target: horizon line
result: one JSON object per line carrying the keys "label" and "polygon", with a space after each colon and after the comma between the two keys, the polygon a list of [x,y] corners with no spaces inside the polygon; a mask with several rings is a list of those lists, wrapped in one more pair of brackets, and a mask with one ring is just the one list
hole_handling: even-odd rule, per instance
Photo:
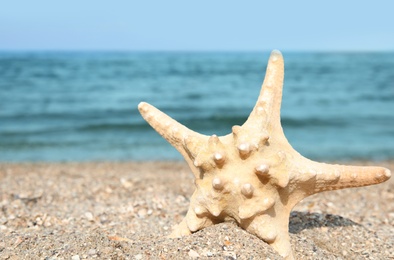
{"label": "horizon line", "polygon": [[35,48],[27,49],[17,48],[13,49],[9,48],[0,48],[0,53],[13,52],[57,52],[110,52],[114,52],[122,53],[120,52],[139,53],[269,53],[275,49],[281,52],[292,53],[359,53],[387,53],[394,52],[394,48],[392,49],[308,49],[282,49],[278,48],[268,49],[120,49],[116,48],[112,49],[108,48],[95,48],[91,49],[81,48],[46,48]]}

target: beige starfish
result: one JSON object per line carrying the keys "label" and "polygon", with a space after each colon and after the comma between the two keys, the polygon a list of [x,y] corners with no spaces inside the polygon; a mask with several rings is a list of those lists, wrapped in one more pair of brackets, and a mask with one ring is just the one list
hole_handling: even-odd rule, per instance
{"label": "beige starfish", "polygon": [[368,167],[333,165],[311,161],[301,155],[290,146],[283,132],[280,121],[280,111],[284,74],[284,62],[280,51],[273,51],[270,57],[265,78],[259,98],[250,116],[242,126],[234,126],[231,133],[222,137],[201,135],[185,127],[149,104],[142,102],[138,105],[140,112],[146,121],[184,156],[194,174],[196,190],[191,198],[190,206],[185,218],[174,230],[170,236],[175,237],[183,236],[223,221],[236,221],[240,227],[257,236],[272,246],[279,254],[287,259],[293,259],[288,229],[290,212],[295,205],[307,196],[324,191],[377,184],[385,181],[391,177],[390,170],[380,167]]}

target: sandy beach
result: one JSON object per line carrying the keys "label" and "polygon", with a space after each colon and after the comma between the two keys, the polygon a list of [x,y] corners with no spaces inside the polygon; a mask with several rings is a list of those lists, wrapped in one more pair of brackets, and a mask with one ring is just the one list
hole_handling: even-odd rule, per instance
{"label": "sandy beach", "polygon": [[[231,223],[219,224],[179,239],[166,239],[173,226],[181,221],[188,208],[189,198],[193,191],[193,177],[185,162],[90,162],[88,163],[40,163],[0,164],[0,259],[202,259],[282,259],[267,244]],[[394,177],[385,183],[374,186],[321,193],[308,198],[295,207],[290,218],[290,232],[292,247],[297,259],[394,259]],[[394,161],[373,163],[365,162],[351,162],[358,165],[382,165],[394,171]]]}

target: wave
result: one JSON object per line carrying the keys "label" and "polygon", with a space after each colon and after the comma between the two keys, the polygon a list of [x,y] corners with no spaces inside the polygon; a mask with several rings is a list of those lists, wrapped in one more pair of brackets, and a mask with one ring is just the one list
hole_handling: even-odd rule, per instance
{"label": "wave", "polygon": [[[147,100],[181,123],[194,130],[206,134],[229,134],[233,125],[243,125],[251,109],[244,104],[252,104],[264,75],[265,61],[261,54],[254,53],[46,53],[0,53],[0,149],[0,159],[35,158],[46,160],[72,158],[73,153],[85,159],[96,157],[104,158],[109,154],[115,158],[177,158],[168,145],[140,116],[137,105],[140,100]],[[282,114],[282,124],[295,146],[311,158],[344,158],[369,156],[376,153],[382,157],[393,154],[394,105],[393,80],[394,54],[375,55],[366,53],[356,54],[294,53],[286,56],[285,109]],[[347,149],[346,144],[355,144],[356,149]],[[321,142],[322,137],[327,138],[328,142]],[[231,103],[231,112],[226,108]],[[245,88],[252,85],[253,89]],[[315,148],[318,141],[319,149]]]}

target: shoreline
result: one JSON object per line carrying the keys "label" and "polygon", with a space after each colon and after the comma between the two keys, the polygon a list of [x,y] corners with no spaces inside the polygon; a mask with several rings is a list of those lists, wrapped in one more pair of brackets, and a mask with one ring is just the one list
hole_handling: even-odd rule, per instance
{"label": "shoreline", "polygon": [[[230,259],[259,259],[264,258],[281,259],[267,244],[231,223],[226,223],[213,226],[179,239],[168,239],[172,226],[179,223],[188,209],[189,199],[194,189],[193,176],[185,162],[177,161],[142,161],[92,162],[0,162],[0,259],[29,259],[33,258],[64,259],[99,259],[103,258],[128,259],[197,259]],[[292,246],[296,259],[363,259],[367,258],[384,259],[393,258],[394,235],[394,177],[386,182],[377,185],[326,192],[309,197],[300,203],[293,209],[290,219],[290,233]],[[394,160],[388,161],[355,161],[339,164],[371,165],[382,166],[394,171]]]}

